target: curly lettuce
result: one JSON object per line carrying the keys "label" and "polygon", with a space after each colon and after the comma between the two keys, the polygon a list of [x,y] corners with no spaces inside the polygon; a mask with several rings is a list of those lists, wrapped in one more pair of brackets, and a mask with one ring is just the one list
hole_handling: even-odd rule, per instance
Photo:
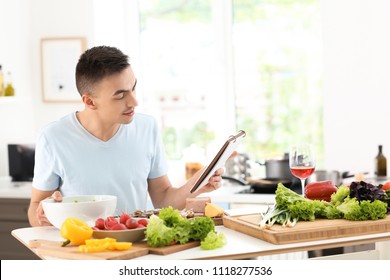
{"label": "curly lettuce", "polygon": [[[162,208],[158,216],[154,215],[150,217],[150,220],[145,232],[148,246],[155,247],[161,247],[177,243],[184,244],[190,241],[204,241],[210,232],[214,232],[215,226],[214,221],[208,217],[197,217],[188,219],[181,216],[179,211],[170,207]],[[212,241],[210,236],[209,239],[206,243],[211,243]],[[210,247],[212,245],[206,245]]]}
{"label": "curly lettuce", "polygon": [[206,236],[202,242],[201,240],[201,243],[200,248],[204,250],[211,250],[216,249],[222,247],[226,244],[226,239],[224,235],[225,234],[219,233],[219,234],[214,231],[210,231]]}
{"label": "curly lettuce", "polygon": [[157,216],[153,214],[150,218],[148,225],[145,232],[146,237],[148,246],[155,247],[159,247],[166,246],[172,244],[175,240],[175,233],[173,229],[174,228],[169,227],[164,224],[164,221]]}
{"label": "curly lettuce", "polygon": [[209,232],[214,231],[215,227],[214,221],[211,218],[207,217],[197,217],[189,219],[191,226],[190,237],[192,240],[199,241],[204,240]]}

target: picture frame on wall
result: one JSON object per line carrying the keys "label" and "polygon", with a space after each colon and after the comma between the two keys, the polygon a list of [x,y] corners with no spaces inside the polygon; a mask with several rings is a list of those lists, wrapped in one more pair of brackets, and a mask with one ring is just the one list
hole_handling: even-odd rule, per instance
{"label": "picture frame on wall", "polygon": [[80,102],[81,99],[76,87],[75,78],[75,71],[76,65],[80,56],[86,49],[86,39],[83,37],[71,37],[67,38],[41,38],[41,60],[42,88],[43,102]]}

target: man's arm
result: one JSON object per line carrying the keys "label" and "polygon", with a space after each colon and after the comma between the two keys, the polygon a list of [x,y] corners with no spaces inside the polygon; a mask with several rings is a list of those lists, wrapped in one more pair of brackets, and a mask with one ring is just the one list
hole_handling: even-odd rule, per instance
{"label": "man's arm", "polygon": [[171,206],[178,209],[183,209],[185,206],[186,198],[195,197],[202,193],[209,192],[213,191],[217,189],[221,186],[222,177],[221,177],[224,172],[223,168],[217,170],[213,176],[209,180],[208,184],[199,188],[196,192],[192,193],[190,191],[197,180],[200,176],[204,170],[204,168],[199,171],[192,177],[182,186],[177,188],[172,186],[168,176],[163,176],[158,178],[152,179],[148,179],[148,189],[150,197],[155,208],[159,208]]}
{"label": "man's arm", "polygon": [[52,196],[53,197],[60,200],[61,196],[59,192],[53,191],[43,191],[33,188],[32,191],[30,203],[28,211],[28,218],[31,226],[35,227],[36,226],[51,226],[51,224],[47,219],[42,208],[41,203],[42,200]]}

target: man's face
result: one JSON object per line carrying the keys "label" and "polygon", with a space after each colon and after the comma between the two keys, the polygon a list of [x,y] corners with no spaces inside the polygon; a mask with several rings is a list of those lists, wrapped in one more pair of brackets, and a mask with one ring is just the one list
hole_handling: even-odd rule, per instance
{"label": "man's face", "polygon": [[96,87],[92,95],[93,101],[100,120],[108,124],[120,123],[121,124],[126,124],[131,122],[134,116],[134,110],[138,103],[136,96],[136,78],[130,66],[121,72],[104,78]]}

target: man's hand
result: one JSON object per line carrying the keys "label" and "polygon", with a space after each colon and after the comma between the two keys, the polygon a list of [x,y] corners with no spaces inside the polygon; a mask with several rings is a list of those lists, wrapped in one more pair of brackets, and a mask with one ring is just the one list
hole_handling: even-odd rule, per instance
{"label": "man's hand", "polygon": [[224,174],[225,170],[224,168],[219,168],[221,169],[217,169],[212,177],[211,176],[208,182],[202,189],[205,192],[210,192],[216,190],[221,187],[222,183],[222,175]]}
{"label": "man's hand", "polygon": [[[36,215],[38,222],[40,226],[52,226],[52,225],[47,218],[44,212],[42,205],[42,201],[40,201],[38,206],[36,210]],[[59,191],[55,191],[50,197],[46,198],[47,199],[51,198],[58,202],[61,202],[62,200],[62,196],[60,192]]]}
{"label": "man's hand", "polygon": [[[209,178],[208,184],[206,184],[203,190],[205,191],[203,192],[210,192],[216,190],[221,187],[222,183],[222,175],[224,174],[225,170],[224,168],[221,168],[216,170],[213,176]],[[229,159],[232,158],[237,155],[237,151],[234,151],[229,157]]]}

